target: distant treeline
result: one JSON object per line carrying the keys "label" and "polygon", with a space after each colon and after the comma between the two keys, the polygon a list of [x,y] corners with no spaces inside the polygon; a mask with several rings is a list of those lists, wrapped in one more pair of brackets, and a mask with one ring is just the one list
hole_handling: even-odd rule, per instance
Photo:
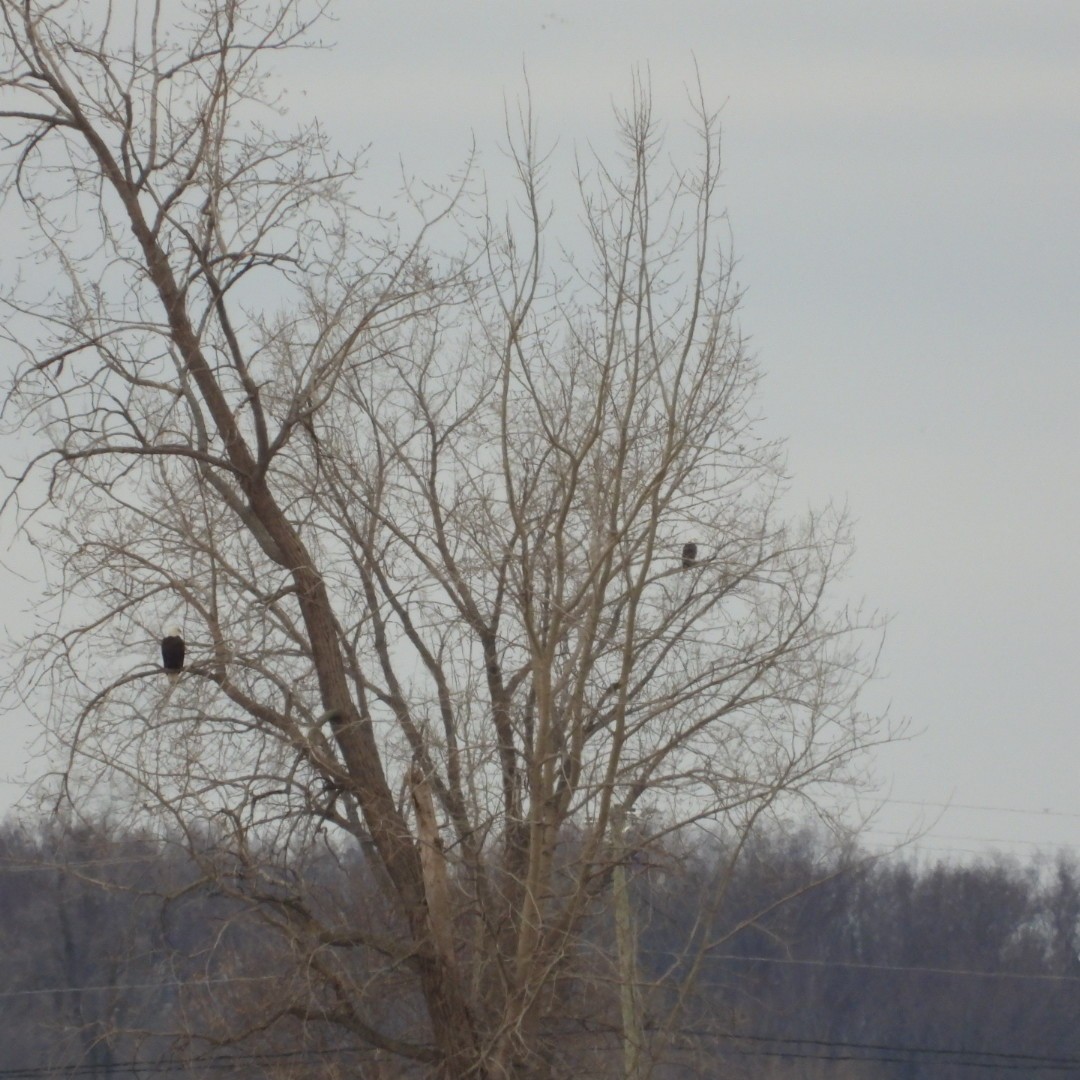
{"label": "distant treeline", "polygon": [[[653,1077],[828,1078],[910,1080],[1080,1073],[1080,867],[1065,857],[1052,864],[992,857],[966,864],[921,864],[899,857],[876,860],[805,832],[759,838],[734,858],[722,845],[654,856],[647,847],[627,862],[645,1035],[662,1053]],[[279,933],[280,895],[269,914],[255,893],[243,900],[183,844],[108,827],[26,829],[9,825],[0,830],[0,1072],[3,1077],[92,1076],[379,1077],[398,1077],[372,1047],[332,1023],[335,1003],[327,993],[325,1026],[290,1012],[287,991],[318,958],[294,962]],[[560,1075],[622,1076],[616,1011],[598,1006],[595,1019],[567,1029]],[[377,890],[359,855],[327,850],[305,858],[305,886],[354,896],[358,919]],[[585,937],[598,958],[613,951],[609,902],[594,911]],[[588,961],[565,993],[593,996],[603,971],[611,984],[618,965]],[[415,1000],[372,1002],[372,1009],[390,1010],[404,1034],[423,1022]]]}

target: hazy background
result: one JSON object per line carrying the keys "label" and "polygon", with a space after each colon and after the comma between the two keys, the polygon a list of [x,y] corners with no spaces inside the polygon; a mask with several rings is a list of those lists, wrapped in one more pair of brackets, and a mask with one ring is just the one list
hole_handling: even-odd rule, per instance
{"label": "hazy background", "polygon": [[[745,299],[740,321],[767,376],[759,400],[767,433],[788,437],[794,504],[846,501],[856,521],[857,555],[845,587],[893,617],[872,704],[910,721],[915,738],[879,753],[875,767],[886,800],[867,840],[886,845],[920,822],[929,831],[920,846],[961,856],[992,847],[1023,853],[1080,847],[1080,709],[1080,571],[1074,552],[1080,530],[1080,270],[1080,3],[1042,0],[930,3],[652,2],[548,3],[347,3],[322,35],[335,49],[289,59],[286,84],[297,115],[316,111],[344,150],[368,146],[373,200],[395,189],[401,171],[437,179],[460,167],[474,138],[497,201],[501,190],[504,103],[514,108],[528,79],[543,144],[556,144],[549,193],[568,232],[578,219],[568,178],[575,150],[610,146],[612,105],[629,101],[633,65],[645,66],[676,154],[689,147],[687,98],[696,59],[707,99],[722,111],[726,201]],[[27,716],[10,715],[2,723],[0,807],[15,802],[34,733]],[[4,626],[13,629],[35,586],[12,578],[5,591]],[[9,550],[7,566],[31,565]]]}

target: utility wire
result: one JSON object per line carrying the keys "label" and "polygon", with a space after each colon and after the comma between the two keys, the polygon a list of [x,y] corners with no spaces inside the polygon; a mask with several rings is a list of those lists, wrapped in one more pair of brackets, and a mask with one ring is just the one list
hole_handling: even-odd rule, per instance
{"label": "utility wire", "polygon": [[[917,848],[927,842],[946,840],[992,844],[1022,845],[1040,848],[1050,847],[1075,849],[1078,845],[1072,841],[1053,841],[1011,838],[1007,837],[991,837],[932,832],[928,832],[911,839],[910,847]],[[909,833],[899,830],[876,829],[870,828],[861,835],[868,837],[909,837]],[[971,849],[934,849],[938,850],[973,850]]]}
{"label": "utility wire", "polygon": [[[690,1030],[683,1029],[676,1034],[726,1045],[716,1048],[725,1054],[813,1061],[857,1061],[875,1063],[945,1065],[1003,1071],[1068,1071],[1080,1068],[1080,1057],[1073,1057],[884,1043],[866,1043],[832,1040]],[[265,1064],[287,1060],[300,1064],[313,1064],[347,1055],[372,1055],[367,1047],[343,1047],[334,1049],[314,1049],[225,1055],[185,1059],[173,1057],[144,1060],[111,1061],[107,1065],[111,1072],[124,1071],[145,1074],[159,1074],[189,1070],[214,1071],[232,1069],[241,1064]],[[69,1066],[33,1066],[0,1068],[0,1080],[34,1080],[39,1077],[78,1077],[101,1072],[102,1064],[83,1063]],[[610,1041],[577,1047],[582,1052],[610,1049]]]}
{"label": "utility wire", "polygon": [[[927,966],[878,964],[851,961],[807,959],[757,956],[744,956],[737,954],[711,954],[708,960],[822,968],[836,968],[908,974],[908,973],[1007,980],[1067,983],[1080,983],[1080,976],[1046,973],[1029,973],[972,969],[931,967]],[[645,956],[659,956],[671,960],[671,954],[653,950],[641,950],[639,954]]]}
{"label": "utility wire", "polygon": [[951,802],[941,802],[926,800],[916,800],[888,798],[879,801],[884,804],[923,807],[948,810],[953,809],[972,811],[1017,814],[1021,815],[1075,819],[1080,820],[1080,813],[1059,811],[1048,808],[1034,809],[995,805],[966,804]]}
{"label": "utility wire", "polygon": [[879,1051],[891,1053],[932,1054],[945,1058],[990,1059],[989,1064],[994,1068],[994,1062],[1022,1062],[1031,1067],[1059,1068],[1080,1066],[1080,1058],[1019,1052],[924,1046],[905,1045],[813,1038],[751,1034],[732,1032],[711,1032],[707,1030],[684,1029],[679,1033],[720,1041],[766,1043],[784,1046],[808,1046],[825,1050],[864,1051]]}
{"label": "utility wire", "polygon": [[[281,982],[281,975],[266,975],[262,976],[228,976],[187,980],[166,979],[153,982],[100,984],[85,986],[53,987],[0,991],[0,1001],[23,997],[58,995],[65,994],[144,990],[158,990],[184,988],[197,988],[235,983],[253,983],[269,981]],[[0,1069],[0,1076],[4,1075]]]}
{"label": "utility wire", "polygon": [[[918,974],[939,976],[1067,984],[1080,984],[1080,976],[1048,973],[1030,973],[906,965],[877,964],[851,961],[806,959],[730,954],[712,954],[709,961],[819,968],[833,968],[883,972],[897,974]],[[172,979],[153,982],[97,984],[88,986],[62,986],[0,991],[0,1001],[24,997],[101,992],[195,988],[236,983],[254,983],[281,980],[281,975],[226,976],[186,980]],[[658,956],[670,960],[672,954],[655,950],[639,950],[640,956]],[[703,983],[711,987],[719,984]]]}

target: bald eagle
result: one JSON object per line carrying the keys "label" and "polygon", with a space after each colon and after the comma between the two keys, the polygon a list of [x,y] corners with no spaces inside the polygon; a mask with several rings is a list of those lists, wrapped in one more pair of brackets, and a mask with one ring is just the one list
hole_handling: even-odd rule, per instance
{"label": "bald eagle", "polygon": [[684,570],[692,567],[695,563],[697,556],[697,545],[693,542],[686,542],[682,549],[682,567]]}
{"label": "bald eagle", "polygon": [[177,628],[169,632],[161,641],[162,667],[172,680],[176,680],[183,669],[185,656],[185,643],[181,635],[181,630]]}

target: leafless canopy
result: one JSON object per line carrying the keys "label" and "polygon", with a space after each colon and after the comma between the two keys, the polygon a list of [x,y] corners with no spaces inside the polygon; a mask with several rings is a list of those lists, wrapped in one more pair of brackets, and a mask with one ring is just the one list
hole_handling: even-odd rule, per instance
{"label": "leafless canopy", "polygon": [[[22,358],[7,388],[6,415],[41,451],[14,480],[8,505],[48,556],[52,587],[23,653],[17,689],[43,716],[62,760],[60,797],[79,808],[107,795],[191,841],[219,888],[262,904],[308,979],[274,1006],[309,1023],[336,1024],[382,1052],[459,1078],[555,1074],[551,1018],[572,1009],[562,977],[589,977],[575,941],[611,895],[612,872],[634,847],[657,853],[692,821],[741,835],[767,811],[851,778],[856,755],[885,733],[854,704],[864,674],[860,620],[826,596],[848,552],[843,521],[824,512],[799,523],[781,521],[778,450],[755,436],[751,400],[757,375],[740,339],[717,196],[719,166],[716,118],[699,106],[700,157],[684,172],[667,166],[645,86],[617,118],[622,154],[578,166],[579,205],[555,208],[587,234],[558,260],[532,119],[510,127],[517,210],[481,215],[480,177],[408,193],[392,217],[367,214],[356,163],[334,154],[317,122],[286,131],[264,69],[277,50],[304,45],[323,5],[299,0],[80,1],[0,0],[4,22],[0,122],[6,166],[4,221],[21,216],[34,257],[3,295],[7,346]],[[379,889],[364,914],[327,903],[294,869],[314,843],[361,852]],[[160,673],[158,639],[176,624],[187,642],[186,671],[174,685]],[[381,1007],[390,992],[416,1004],[414,1025],[387,1020]]]}

